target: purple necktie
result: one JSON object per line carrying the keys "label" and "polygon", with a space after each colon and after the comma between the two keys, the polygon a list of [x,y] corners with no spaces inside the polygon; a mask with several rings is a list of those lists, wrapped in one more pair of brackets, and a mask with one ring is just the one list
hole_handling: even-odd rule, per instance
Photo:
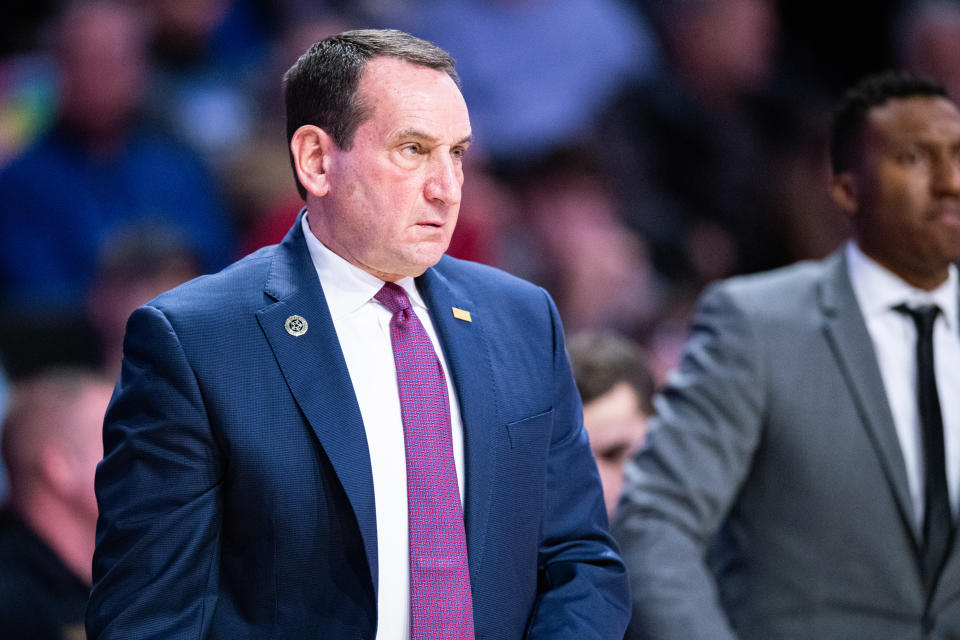
{"label": "purple necktie", "polygon": [[411,640],[474,640],[471,591],[464,525],[452,445],[449,401],[444,372],[428,335],[413,310],[404,290],[394,283],[386,283],[374,298],[391,311],[390,331],[397,376],[405,445],[409,531]]}

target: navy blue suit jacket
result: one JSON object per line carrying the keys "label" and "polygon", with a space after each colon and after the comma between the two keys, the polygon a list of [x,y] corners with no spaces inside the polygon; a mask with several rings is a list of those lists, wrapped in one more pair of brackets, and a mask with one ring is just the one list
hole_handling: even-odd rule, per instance
{"label": "navy blue suit jacket", "polygon": [[[136,311],[128,322],[123,369],[104,427],[105,456],[96,473],[100,515],[87,626],[90,639],[257,638],[372,639],[376,632],[377,547],[373,483],[365,432],[342,352],[298,221],[282,244],[258,251],[216,275],[202,277],[161,296]],[[557,310],[544,290],[492,268],[445,257],[417,280],[446,354],[461,407],[465,436],[466,486],[465,520],[477,638],[620,638],[630,609],[625,571],[608,531],[599,482],[582,424],[580,402],[568,364]],[[306,334],[293,337],[283,326],[290,315],[301,315],[309,322]],[[452,306],[472,312],[472,322],[453,317]]]}

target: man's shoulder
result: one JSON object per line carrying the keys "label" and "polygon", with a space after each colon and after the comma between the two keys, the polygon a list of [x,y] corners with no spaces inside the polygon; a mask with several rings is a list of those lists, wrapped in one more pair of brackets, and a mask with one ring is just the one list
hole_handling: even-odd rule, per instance
{"label": "man's shoulder", "polygon": [[473,293],[526,297],[542,298],[545,292],[542,288],[535,284],[495,267],[445,255],[434,268],[437,273],[448,281]]}
{"label": "man's shoulder", "polygon": [[229,265],[218,272],[197,277],[155,297],[146,304],[168,312],[186,312],[201,313],[205,311],[221,314],[252,305],[258,308],[264,304],[264,289],[278,245],[272,245],[258,250]]}
{"label": "man's shoulder", "polygon": [[738,276],[717,282],[710,287],[708,291],[720,293],[747,307],[773,310],[787,306],[791,303],[810,304],[824,282],[836,276],[838,269],[842,267],[840,254],[836,253],[822,260],[806,260],[768,271]]}

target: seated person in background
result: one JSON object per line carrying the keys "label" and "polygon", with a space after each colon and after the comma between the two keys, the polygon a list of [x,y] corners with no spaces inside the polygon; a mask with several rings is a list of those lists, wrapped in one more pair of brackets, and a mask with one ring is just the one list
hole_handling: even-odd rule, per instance
{"label": "seated person in background", "polygon": [[117,234],[145,224],[161,224],[177,230],[201,258],[203,271],[213,271],[223,266],[234,256],[234,229],[209,170],[185,144],[144,123],[141,113],[143,87],[147,84],[150,69],[147,54],[148,34],[143,16],[132,4],[108,0],[72,3],[57,20],[51,40],[61,87],[55,126],[0,171],[0,301],[37,315],[72,312],[80,306],[95,274],[98,256],[104,245]]}
{"label": "seated person in background", "polygon": [[128,318],[135,309],[161,293],[200,275],[201,267],[199,258],[182,236],[173,229],[159,225],[141,225],[115,237],[103,247],[93,283],[86,299],[86,311],[87,319],[99,338],[99,365],[103,373],[113,379],[119,375],[125,327]]}
{"label": "seated person in background", "polygon": [[55,640],[83,637],[83,617],[90,585],[97,511],[93,482],[96,466],[102,456],[101,424],[113,387],[109,381],[84,369],[61,369],[47,371],[14,386],[9,410],[2,432],[2,453],[9,477],[9,501],[0,512],[0,635],[6,639]]}
{"label": "seated person in background", "polygon": [[608,516],[613,518],[623,481],[623,465],[642,446],[647,430],[646,421],[653,414],[652,397],[656,386],[646,356],[637,344],[612,332],[584,331],[572,335],[567,342],[576,383],[583,402],[584,425],[588,432],[592,451],[598,465]]}

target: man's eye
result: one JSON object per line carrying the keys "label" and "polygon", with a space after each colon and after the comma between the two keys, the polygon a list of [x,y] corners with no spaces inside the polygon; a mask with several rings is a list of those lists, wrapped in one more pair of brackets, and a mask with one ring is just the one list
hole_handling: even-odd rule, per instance
{"label": "man's eye", "polygon": [[412,144],[402,147],[402,153],[409,155],[419,155],[422,151],[420,145],[416,144]]}
{"label": "man's eye", "polygon": [[462,148],[456,148],[451,151],[452,156],[457,159],[462,159],[466,153],[466,149]]}
{"label": "man's eye", "polygon": [[919,155],[915,152],[911,151],[905,151],[899,153],[896,158],[898,163],[904,165],[913,165],[917,163],[920,159]]}
{"label": "man's eye", "polygon": [[629,446],[625,443],[620,443],[596,452],[597,457],[602,460],[612,462],[617,462],[625,458],[629,451]]}

